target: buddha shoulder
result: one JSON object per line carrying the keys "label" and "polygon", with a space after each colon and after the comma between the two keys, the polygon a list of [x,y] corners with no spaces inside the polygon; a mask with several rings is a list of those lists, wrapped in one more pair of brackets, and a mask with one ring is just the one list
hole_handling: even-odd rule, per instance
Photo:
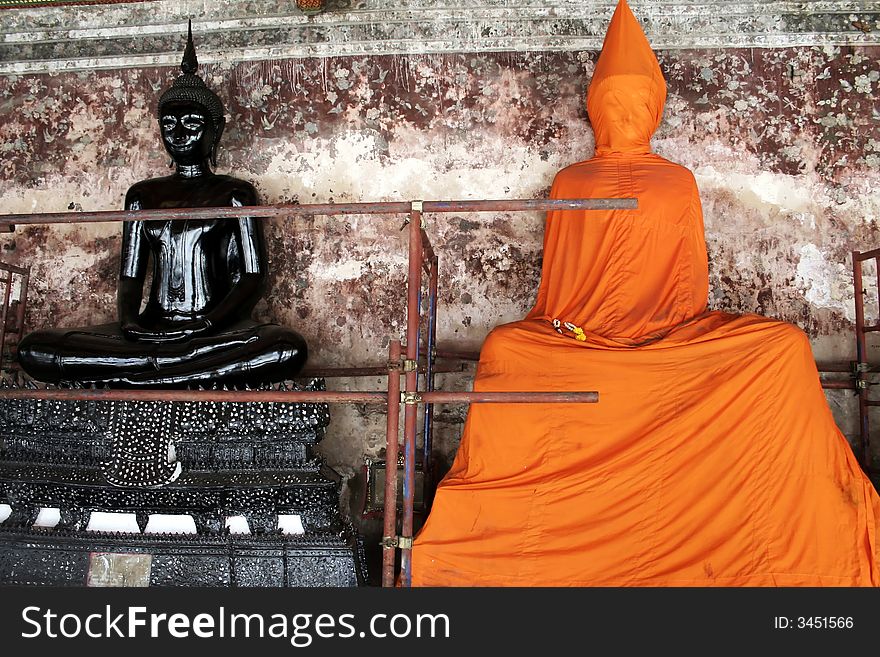
{"label": "buddha shoulder", "polygon": [[233,200],[242,205],[246,206],[258,204],[258,194],[255,187],[248,181],[224,175],[216,175],[212,177],[212,182],[217,188],[219,192],[225,192],[228,197],[228,203],[233,205]]}
{"label": "buddha shoulder", "polygon": [[127,190],[124,207],[128,208],[135,204],[142,209],[165,207],[210,206],[220,207],[234,205],[250,206],[258,204],[258,195],[254,186],[248,181],[224,175],[214,175],[201,177],[197,180],[190,180],[173,175],[143,180],[134,184]]}

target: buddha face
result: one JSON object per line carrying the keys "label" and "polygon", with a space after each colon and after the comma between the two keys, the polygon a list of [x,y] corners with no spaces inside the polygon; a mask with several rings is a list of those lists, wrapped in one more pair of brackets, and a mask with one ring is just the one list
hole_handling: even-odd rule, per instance
{"label": "buddha face", "polygon": [[216,134],[212,119],[206,110],[197,104],[171,102],[163,107],[159,120],[163,143],[166,150],[178,164],[194,164],[202,162],[210,157],[214,144]]}

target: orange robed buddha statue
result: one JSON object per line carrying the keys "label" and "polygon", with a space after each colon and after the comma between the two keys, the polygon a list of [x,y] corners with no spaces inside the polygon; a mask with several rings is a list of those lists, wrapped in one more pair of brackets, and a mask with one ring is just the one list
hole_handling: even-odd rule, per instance
{"label": "orange robed buddha statue", "polygon": [[[26,335],[19,346],[19,360],[24,370],[36,379],[49,382],[99,382],[131,387],[170,386],[221,383],[235,385],[259,385],[294,377],[306,362],[307,346],[300,334],[286,328],[253,320],[250,316],[263,291],[268,269],[260,221],[252,218],[235,219],[189,219],[182,221],[130,221],[123,225],[121,266],[117,292],[117,321],[95,326],[42,330]],[[258,204],[256,191],[249,182],[212,172],[217,147],[225,126],[223,104],[196,73],[198,64],[190,29],[181,67],[183,73],[162,95],[158,104],[158,120],[164,147],[177,166],[174,175],[141,181],[128,190],[124,207],[129,210],[169,208],[249,206]],[[152,262],[152,283],[142,311],[143,288]]]}
{"label": "orange robed buddha statue", "polygon": [[613,17],[588,91],[587,108],[595,134],[596,156],[560,171],[552,187],[552,198],[637,197],[639,210],[548,213],[542,275],[536,305],[524,320],[495,328],[483,345],[474,390],[599,390],[598,405],[479,404],[471,406],[454,464],[438,488],[429,517],[415,541],[412,558],[413,585],[685,586],[880,585],[878,562],[880,501],[834,421],[823,393],[807,337],[792,325],[760,316],[707,312],[708,270],[700,197],[691,171],[651,153],[650,140],[662,117],[667,88],[656,58],[626,2],[621,0]]}

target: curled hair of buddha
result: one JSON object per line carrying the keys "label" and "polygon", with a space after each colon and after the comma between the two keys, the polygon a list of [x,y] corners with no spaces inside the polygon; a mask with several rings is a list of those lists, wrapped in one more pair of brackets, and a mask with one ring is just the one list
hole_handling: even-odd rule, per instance
{"label": "curled hair of buddha", "polygon": [[214,124],[218,140],[225,121],[223,104],[219,97],[207,87],[201,77],[196,74],[198,63],[192,36],[191,20],[188,27],[188,38],[181,64],[182,74],[174,82],[172,86],[163,93],[158,102],[158,115],[161,116],[163,108],[166,104],[173,102],[195,103],[203,107],[210,116]]}

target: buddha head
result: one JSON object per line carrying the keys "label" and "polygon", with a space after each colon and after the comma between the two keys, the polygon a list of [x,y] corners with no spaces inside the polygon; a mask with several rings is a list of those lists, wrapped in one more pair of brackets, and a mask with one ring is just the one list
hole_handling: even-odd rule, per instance
{"label": "buddha head", "polygon": [[601,52],[588,90],[587,107],[595,138],[597,156],[615,152],[650,153],[650,140],[661,120],[667,92],[665,80],[656,57],[640,25],[625,0],[620,0],[608,28]]}
{"label": "buddha head", "polygon": [[188,30],[188,38],[181,65],[182,74],[175,81],[172,86],[163,93],[158,102],[158,119],[164,147],[177,164],[184,165],[196,164],[209,160],[216,167],[217,147],[225,126],[224,108],[220,98],[206,87],[205,83],[196,73],[198,65],[190,22]]}

